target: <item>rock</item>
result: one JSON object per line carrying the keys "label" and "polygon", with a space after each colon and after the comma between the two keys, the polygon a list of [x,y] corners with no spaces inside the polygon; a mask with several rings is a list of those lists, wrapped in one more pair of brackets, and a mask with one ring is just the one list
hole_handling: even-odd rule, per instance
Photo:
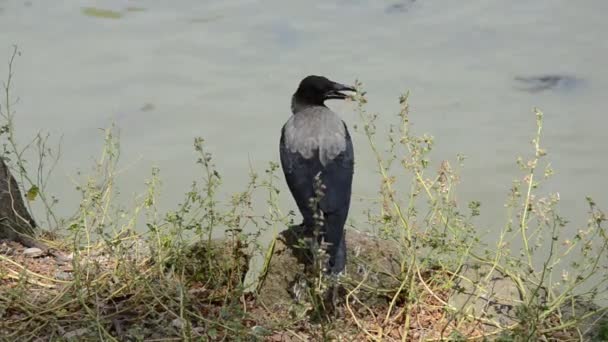
{"label": "rock", "polygon": [[73,280],[73,275],[70,273],[63,271],[58,271],[55,273],[55,277],[56,279],[66,281]]}
{"label": "rock", "polygon": [[73,253],[70,253],[70,255],[65,255],[57,253],[55,256],[56,263],[59,265],[65,265],[70,264],[73,258]]}
{"label": "rock", "polygon": [[33,248],[28,248],[23,251],[23,253],[26,257],[35,258],[42,256],[44,253],[40,248],[32,247]]}
{"label": "rock", "polygon": [[[307,272],[307,265],[311,264],[311,254],[307,248],[302,248],[298,241],[301,237],[308,237],[300,226],[293,226],[279,234],[276,241],[274,251],[266,274],[262,283],[258,286],[257,299],[271,310],[289,307],[294,303],[294,299],[301,299],[300,293],[305,291],[303,275]],[[345,233],[347,244],[348,258],[344,280],[355,285],[366,277],[366,283],[372,286],[377,286],[385,289],[390,288],[398,288],[400,284],[393,278],[387,275],[400,273],[400,259],[398,245],[393,241],[386,240],[358,231],[347,229]],[[376,296],[367,292],[359,298],[370,302],[386,300],[381,296]],[[365,295],[370,297],[364,299]]]}

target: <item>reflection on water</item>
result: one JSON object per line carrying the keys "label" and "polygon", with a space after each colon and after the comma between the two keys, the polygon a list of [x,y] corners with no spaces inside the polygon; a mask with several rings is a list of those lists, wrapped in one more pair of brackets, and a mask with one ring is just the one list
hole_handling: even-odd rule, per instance
{"label": "reflection on water", "polygon": [[[394,122],[398,95],[409,89],[415,132],[428,132],[437,138],[434,165],[459,153],[467,155],[459,198],[463,204],[473,199],[482,201],[480,225],[494,231],[504,219],[503,203],[516,171],[515,156],[532,152],[529,142],[534,132],[533,106],[545,111],[545,143],[557,174],[544,189],[561,193],[563,214],[573,221],[572,230],[584,223],[586,194],[594,197],[599,204],[607,205],[608,146],[605,142],[606,113],[603,107],[607,82],[608,24],[604,18],[608,2],[599,0],[580,3],[569,1],[394,1],[349,0],[301,2],[267,1],[105,1],[102,8],[94,1],[50,2],[0,1],[0,56],[10,55],[12,42],[18,44],[23,54],[17,62],[14,91],[20,98],[17,110],[19,136],[24,141],[40,129],[64,138],[63,158],[50,188],[61,198],[61,214],[71,213],[78,200],[71,178],[77,170],[87,171],[103,140],[100,129],[115,120],[121,129],[123,170],[119,184],[125,204],[131,203],[132,193],[143,191],[143,179],[153,165],[160,166],[163,183],[161,209],[172,208],[197,175],[192,144],[194,136],[204,136],[226,181],[226,191],[237,191],[245,187],[249,164],[262,171],[268,161],[278,161],[279,129],[289,115],[289,99],[301,77],[320,73],[343,83],[362,80],[369,94],[369,110],[381,113],[384,123]],[[357,198],[375,196],[379,184],[373,158],[361,134],[353,134],[357,159],[354,189]],[[351,103],[331,103],[351,128],[358,122]],[[367,206],[355,199],[351,217],[358,228],[366,229],[361,211]],[[285,211],[296,208],[285,188],[280,198]],[[6,74],[6,66],[0,62],[0,73]]]}

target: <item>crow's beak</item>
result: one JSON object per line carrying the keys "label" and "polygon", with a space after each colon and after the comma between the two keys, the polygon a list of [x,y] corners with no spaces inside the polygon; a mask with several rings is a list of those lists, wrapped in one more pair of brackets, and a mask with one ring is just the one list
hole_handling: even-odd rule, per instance
{"label": "crow's beak", "polygon": [[354,87],[341,84],[333,82],[333,89],[329,91],[325,94],[325,99],[345,99],[349,97],[348,95],[341,93],[341,91],[347,91],[356,92],[356,90]]}

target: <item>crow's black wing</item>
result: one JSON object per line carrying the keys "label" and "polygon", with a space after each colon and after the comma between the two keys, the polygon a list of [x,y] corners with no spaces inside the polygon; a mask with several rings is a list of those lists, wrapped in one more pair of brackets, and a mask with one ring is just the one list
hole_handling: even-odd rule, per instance
{"label": "crow's black wing", "polygon": [[291,151],[286,147],[284,139],[284,128],[283,128],[280,141],[280,158],[283,171],[289,189],[303,217],[305,225],[310,227],[314,224],[313,213],[309,205],[309,199],[314,197],[313,179],[314,177],[313,170],[318,168],[315,161],[320,165],[317,157],[309,159],[304,158],[300,153]]}
{"label": "crow's black wing", "polygon": [[322,181],[326,188],[324,197],[321,202],[321,209],[326,213],[335,213],[339,212],[346,216],[350,205],[354,167],[354,153],[352,141],[346,125],[344,124],[346,144],[345,149],[321,169]]}
{"label": "crow's black wing", "polygon": [[325,185],[325,194],[320,203],[322,210],[326,213],[340,212],[340,216],[346,217],[350,203],[354,165],[354,153],[351,138],[345,124],[346,149],[325,165],[321,164],[318,151],[309,159],[303,157],[300,153],[291,151],[285,146],[283,129],[280,142],[280,156],[282,168],[289,188],[303,216],[306,225],[313,225],[312,217],[313,213],[309,206],[310,198],[314,198],[314,178],[320,171],[322,184]]}

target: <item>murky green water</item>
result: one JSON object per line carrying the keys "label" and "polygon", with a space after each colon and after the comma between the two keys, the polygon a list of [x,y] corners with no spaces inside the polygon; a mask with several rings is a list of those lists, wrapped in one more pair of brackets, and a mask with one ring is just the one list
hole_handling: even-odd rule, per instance
{"label": "murky green water", "polygon": [[[545,144],[557,173],[546,189],[561,192],[563,214],[573,221],[572,229],[585,222],[585,196],[590,195],[605,208],[608,203],[605,91],[608,87],[607,1],[600,0],[581,2],[555,0],[521,1],[373,1],[359,0],[290,2],[282,1],[103,1],[103,8],[95,1],[0,1],[0,56],[6,61],[16,43],[23,55],[17,60],[14,93],[21,98],[16,108],[19,136],[23,142],[41,129],[57,137],[63,133],[63,156],[50,188],[60,199],[59,214],[71,214],[79,201],[71,179],[80,170],[87,171],[101,148],[103,128],[114,120],[121,129],[122,167],[126,167],[118,183],[126,204],[135,192],[144,191],[143,179],[153,165],[160,166],[163,183],[161,209],[170,208],[179,200],[197,174],[192,143],[194,136],[205,137],[226,183],[225,191],[242,190],[250,163],[261,172],[269,160],[278,161],[279,129],[290,114],[289,99],[301,77],[319,73],[346,84],[360,78],[368,89],[370,110],[381,112],[384,122],[394,122],[398,95],[409,88],[415,131],[429,133],[437,137],[436,162],[463,152],[467,157],[458,199],[465,201],[476,199],[482,201],[482,224],[493,230],[505,221],[503,204],[512,179],[518,175],[514,157],[532,150],[529,142],[535,129],[532,108],[538,105],[545,113]],[[354,189],[356,197],[373,197],[379,184],[374,162],[363,136],[354,134],[357,163]],[[351,127],[358,122],[352,104],[331,103]],[[364,206],[355,200],[352,218],[364,230],[360,213]],[[296,209],[283,183],[282,208]],[[6,63],[1,62],[0,73],[6,75]]]}

